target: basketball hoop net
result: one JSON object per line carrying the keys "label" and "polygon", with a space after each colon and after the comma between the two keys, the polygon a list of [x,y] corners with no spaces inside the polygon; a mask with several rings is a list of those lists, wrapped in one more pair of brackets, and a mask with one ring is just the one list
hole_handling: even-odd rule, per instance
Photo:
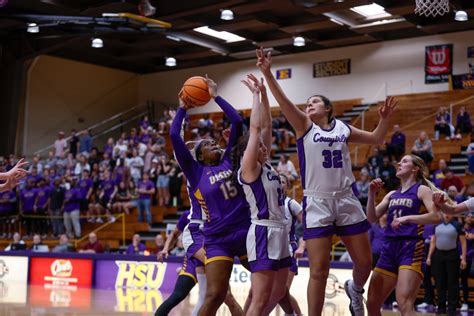
{"label": "basketball hoop net", "polygon": [[415,0],[416,7],[414,11],[417,14],[421,16],[431,17],[442,16],[447,13],[448,13],[450,9],[449,4],[449,0]]}

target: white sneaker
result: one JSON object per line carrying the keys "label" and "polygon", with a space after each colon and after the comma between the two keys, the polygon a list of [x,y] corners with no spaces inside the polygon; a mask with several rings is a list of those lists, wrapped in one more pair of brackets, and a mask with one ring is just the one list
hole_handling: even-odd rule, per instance
{"label": "white sneaker", "polygon": [[431,307],[431,305],[425,302],[422,303],[415,306],[419,309],[426,309],[430,307]]}
{"label": "white sneaker", "polygon": [[468,311],[469,309],[469,308],[468,304],[464,303],[465,304],[462,304],[460,311]]}
{"label": "white sneaker", "polygon": [[397,301],[394,301],[392,304],[392,310],[397,310],[398,309],[398,305]]}
{"label": "white sneaker", "polygon": [[352,316],[364,316],[365,314],[364,303],[364,296],[363,298],[364,289],[358,291],[354,289],[352,280],[347,280],[344,285],[345,291],[350,300],[350,306],[349,304],[350,311]]}

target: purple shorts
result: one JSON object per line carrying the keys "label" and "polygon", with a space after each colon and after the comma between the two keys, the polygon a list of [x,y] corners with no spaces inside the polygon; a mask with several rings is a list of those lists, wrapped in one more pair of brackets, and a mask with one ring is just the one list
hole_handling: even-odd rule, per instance
{"label": "purple shorts", "polygon": [[291,241],[290,244],[290,246],[292,250],[292,265],[291,265],[289,270],[295,274],[296,276],[298,273],[298,267],[297,260],[295,256],[295,251],[296,251],[298,247],[296,241]]}
{"label": "purple shorts", "polygon": [[387,239],[384,243],[380,257],[374,269],[374,271],[397,278],[399,269],[409,269],[418,273],[423,279],[423,274],[425,262],[424,245],[424,240],[420,239]]}
{"label": "purple shorts", "polygon": [[201,261],[191,256],[189,260],[188,256],[184,257],[183,264],[180,272],[179,275],[185,275],[191,277],[197,284],[196,269],[198,267],[203,267],[204,265]]}
{"label": "purple shorts", "polygon": [[225,235],[214,235],[204,236],[204,246],[206,254],[206,260],[205,264],[215,261],[229,261],[233,262],[236,255],[241,260],[247,259],[246,239],[248,230],[247,226],[244,228],[237,228]]}

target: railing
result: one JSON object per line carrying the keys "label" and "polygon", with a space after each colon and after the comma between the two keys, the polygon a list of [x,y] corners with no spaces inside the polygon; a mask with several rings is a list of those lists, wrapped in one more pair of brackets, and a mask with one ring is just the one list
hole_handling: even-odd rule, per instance
{"label": "railing", "polygon": [[[104,229],[110,225],[114,223],[115,222],[107,222],[80,238],[74,241],[75,247],[77,249],[79,243],[85,241],[88,237],[90,233],[96,233]],[[116,220],[117,220],[121,219],[122,223],[122,245],[126,247],[126,232],[125,215],[126,214],[122,213],[115,216]]]}
{"label": "railing", "polygon": [[455,103],[450,103],[449,109],[450,113],[450,118],[451,122],[449,123],[453,124],[453,117],[454,107],[466,102],[467,101],[472,100],[474,99],[474,95],[467,97],[459,101],[453,102]]}

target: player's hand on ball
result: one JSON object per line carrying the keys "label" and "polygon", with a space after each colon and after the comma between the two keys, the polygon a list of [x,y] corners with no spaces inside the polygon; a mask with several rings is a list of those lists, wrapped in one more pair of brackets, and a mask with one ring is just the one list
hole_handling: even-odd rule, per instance
{"label": "player's hand on ball", "polygon": [[206,74],[205,78],[208,85],[209,94],[210,94],[212,98],[218,97],[217,96],[217,84],[210,78]]}
{"label": "player's hand on ball", "polygon": [[[190,105],[185,102],[182,97],[183,91],[181,90],[178,95],[179,104],[179,108],[180,107],[186,110],[193,108],[194,107]],[[174,115],[172,118],[174,119]]]}

